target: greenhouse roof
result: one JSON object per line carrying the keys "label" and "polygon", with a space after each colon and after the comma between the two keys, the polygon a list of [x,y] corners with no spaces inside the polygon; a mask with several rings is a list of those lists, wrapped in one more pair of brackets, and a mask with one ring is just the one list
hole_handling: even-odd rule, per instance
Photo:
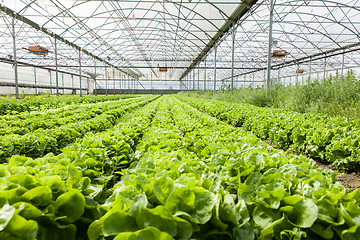
{"label": "greenhouse roof", "polygon": [[[82,65],[83,72],[94,74],[94,66],[101,67],[107,66],[114,67],[131,75],[147,79],[151,76],[160,80],[181,80],[195,68],[208,69],[218,68],[217,78],[224,80],[228,79],[233,75],[238,76],[266,69],[269,41],[269,26],[270,0],[261,1],[251,0],[242,1],[174,0],[144,0],[106,1],[94,0],[90,1],[78,0],[3,0],[0,4],[0,28],[3,33],[0,39],[0,58],[5,59],[13,52],[11,24],[13,19],[8,16],[15,17],[16,46],[19,61],[25,64],[30,64],[51,68],[55,68],[55,61],[60,69],[77,72],[77,66]],[[349,66],[360,66],[359,50],[360,44],[360,0],[344,0],[340,2],[326,0],[320,1],[298,0],[275,0],[271,48],[287,50],[286,57],[272,60],[272,68],[276,69],[296,65],[304,64],[308,67],[310,60],[320,60],[332,57],[328,62],[328,67],[336,69],[344,62]],[[42,58],[29,53],[27,46],[38,45],[48,47],[51,53]],[[159,74],[159,68],[167,68],[166,76]],[[319,63],[314,63],[313,69],[324,67]],[[341,53],[347,53],[347,59],[343,61]],[[231,67],[233,49],[235,66]],[[79,62],[79,50],[83,51]],[[59,57],[55,60],[55,51]],[[208,60],[205,66],[204,57]],[[232,46],[234,36],[234,48]]]}

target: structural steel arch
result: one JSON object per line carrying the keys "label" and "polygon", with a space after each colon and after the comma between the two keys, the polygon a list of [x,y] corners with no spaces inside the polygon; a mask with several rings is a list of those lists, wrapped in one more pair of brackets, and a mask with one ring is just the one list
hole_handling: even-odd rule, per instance
{"label": "structural steel arch", "polygon": [[[83,65],[92,61],[105,62],[122,70],[138,72],[137,78],[162,80],[155,66],[169,65],[169,74],[163,79],[182,80],[207,58],[206,66],[210,75],[214,73],[214,61],[222,59],[217,66],[223,68],[218,75],[223,79],[228,79],[233,76],[229,69],[232,61],[243,66],[236,69],[233,75],[238,76],[264,70],[267,64],[265,59],[261,60],[268,50],[269,12],[270,1],[275,1],[273,38],[274,46],[285,49],[290,53],[286,58],[274,61],[271,65],[276,69],[316,58],[330,56],[329,52],[348,52],[343,49],[351,48],[351,53],[346,55],[347,65],[356,66],[360,61],[360,55],[356,48],[360,41],[360,0],[345,0],[338,2],[331,0],[316,1],[300,0],[258,0],[226,1],[194,0],[190,1],[176,0],[125,0],[120,2],[115,0],[91,1],[70,0],[63,2],[56,0],[4,0],[5,7],[14,10],[21,17],[32,19],[37,26],[32,33],[28,25],[23,32],[19,30],[17,41],[23,46],[35,42],[31,39],[42,39],[37,42],[53,47],[52,37],[65,40],[59,44],[59,56],[67,56],[75,64],[74,52],[80,49],[84,54]],[[22,62],[33,60],[54,69],[54,57],[41,59],[29,58],[20,53]],[[0,17],[0,31],[4,31],[3,38],[9,38],[11,34],[8,23],[2,21]],[[13,50],[0,36],[0,45],[5,47],[0,53],[2,59]],[[232,45],[231,32],[237,27],[234,43],[234,59],[231,58]],[[331,61],[340,66],[339,58],[333,57]],[[218,50],[215,58],[213,49],[216,45]],[[314,64],[314,68],[321,69],[320,64]],[[19,23],[17,27],[25,27]]]}

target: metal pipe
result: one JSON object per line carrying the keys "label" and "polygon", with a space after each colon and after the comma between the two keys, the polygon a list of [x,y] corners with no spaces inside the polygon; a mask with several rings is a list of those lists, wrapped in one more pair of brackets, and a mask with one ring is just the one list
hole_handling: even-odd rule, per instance
{"label": "metal pipe", "polygon": [[207,56],[205,54],[204,61],[204,67],[205,65],[204,72],[204,94],[206,91],[206,76],[207,70],[206,72],[207,68],[206,61],[207,60]]}
{"label": "metal pipe", "polygon": [[309,80],[311,83],[312,66],[312,58],[310,55],[310,63],[309,76]]}
{"label": "metal pipe", "polygon": [[58,61],[57,57],[58,59],[57,48],[57,39],[58,38],[54,37],[55,53],[55,58],[56,74],[56,94],[59,95],[59,91],[58,76]]}
{"label": "metal pipe", "polygon": [[115,96],[115,87],[116,89],[115,82],[115,70],[113,67],[113,89],[114,87],[113,91],[114,89],[113,93]]}
{"label": "metal pipe", "polygon": [[132,94],[134,94],[135,82],[135,78],[134,77],[130,78],[132,79]]}
{"label": "metal pipe", "polygon": [[235,50],[235,36],[236,32],[235,28],[233,28],[232,33],[232,54],[231,71],[231,94],[233,94],[234,84],[234,66]]}
{"label": "metal pipe", "polygon": [[214,54],[214,95],[216,91],[216,78],[217,76],[216,77],[217,65],[217,61],[216,63],[217,59],[217,46],[219,45],[215,45]]}
{"label": "metal pipe", "polygon": [[63,91],[63,95],[65,94],[64,90],[65,92],[64,85],[65,87],[64,80],[64,73],[62,73],[62,83]]}
{"label": "metal pipe", "polygon": [[82,76],[81,61],[81,51],[79,48],[79,75],[80,91],[80,97],[82,97]]}
{"label": "metal pipe", "polygon": [[327,58],[325,58],[324,61],[324,77],[323,77],[325,80],[326,76],[326,70],[327,62]]}
{"label": "metal pipe", "polygon": [[13,17],[12,20],[12,25],[13,49],[14,61],[14,65],[15,83],[15,87],[16,99],[19,99],[19,94],[18,77],[18,67],[17,63],[16,46],[16,40],[15,23],[15,17]]}
{"label": "metal pipe", "polygon": [[199,65],[198,66],[198,92],[200,92],[200,83],[199,82],[200,78],[200,74]]}
{"label": "metal pipe", "polygon": [[122,76],[122,72],[119,72],[119,92],[121,95],[121,84]]}
{"label": "metal pipe", "polygon": [[269,26],[269,31],[268,48],[268,57],[267,74],[267,82],[266,86],[267,88],[267,92],[269,92],[270,85],[271,71],[271,58],[272,44],[272,40],[273,22],[273,18],[274,4],[274,0],[270,0],[270,9]]}
{"label": "metal pipe", "polygon": [[[342,56],[342,61],[341,74],[343,77],[344,68],[345,54],[344,52]],[[345,50],[344,51],[345,53]]]}
{"label": "metal pipe", "polygon": [[188,75],[187,79],[188,83],[187,82],[188,86],[188,90],[191,91],[192,89],[192,87],[191,78],[192,80],[191,76],[191,72],[188,72],[187,77]]}
{"label": "metal pipe", "polygon": [[151,77],[150,81],[152,82],[150,82],[151,86],[150,84],[151,90],[151,95],[153,92],[153,73],[151,71],[150,75],[151,74],[150,78]]}
{"label": "metal pipe", "polygon": [[191,73],[190,71],[187,75],[188,77],[187,78],[188,90],[191,91]]}
{"label": "metal pipe", "polygon": [[107,70],[107,66],[105,66],[105,93],[107,96],[108,92],[108,88],[107,90],[108,86],[107,88],[108,81]]}
{"label": "metal pipe", "polygon": [[97,73],[97,67],[96,60],[94,60],[95,73],[94,80],[94,84],[95,96],[97,96],[97,85],[96,87],[97,83],[96,85]]}
{"label": "metal pipe", "polygon": [[[32,83],[31,84],[27,83],[19,83],[19,88],[29,88],[34,89],[36,86],[39,89],[56,89],[56,86],[50,86],[49,84],[45,85],[39,84],[36,85]],[[16,87],[14,82],[0,82],[0,86]],[[63,87],[59,86],[59,89],[79,90],[79,88],[65,87]]]}

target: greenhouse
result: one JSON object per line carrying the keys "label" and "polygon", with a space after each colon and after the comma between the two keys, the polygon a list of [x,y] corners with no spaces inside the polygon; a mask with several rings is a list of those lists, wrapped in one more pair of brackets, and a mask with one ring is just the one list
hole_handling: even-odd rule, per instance
{"label": "greenhouse", "polygon": [[[207,89],[212,90],[226,87],[255,86],[278,83],[287,84],[294,84],[308,78],[314,79],[336,73],[359,68],[359,1],[241,1],[165,1],[150,0],[142,1],[97,1],[5,0],[1,5],[1,68],[3,72],[1,79],[1,94],[14,94],[16,82],[20,93],[35,93],[39,92],[66,93],[92,93],[96,90],[110,93],[170,91]],[[284,56],[268,58],[273,50],[284,50]],[[30,47],[45,47],[45,52],[31,50]],[[14,65],[17,65],[17,75],[15,78]]]}
{"label": "greenhouse", "polygon": [[360,0],[132,0],[0,0],[0,240],[243,240],[360,239]]}

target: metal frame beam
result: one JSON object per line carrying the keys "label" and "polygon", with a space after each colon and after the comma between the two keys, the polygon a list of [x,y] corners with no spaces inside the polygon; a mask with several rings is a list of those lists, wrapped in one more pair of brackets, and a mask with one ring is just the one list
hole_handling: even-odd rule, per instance
{"label": "metal frame beam", "polygon": [[104,59],[101,58],[84,49],[77,45],[65,39],[59,35],[55,33],[52,32],[46,28],[43,27],[31,20],[24,16],[1,4],[0,5],[0,11],[1,11],[10,16],[27,24],[35,29],[40,31],[56,39],[77,50],[82,52],[87,55],[95,59],[108,65],[116,68],[120,71],[124,72],[124,73],[138,77],[141,77],[136,73],[129,69],[125,71],[122,69],[120,69]]}
{"label": "metal frame beam", "polygon": [[190,65],[181,76],[180,79],[181,79],[193,68],[197,65],[197,63],[201,61],[205,55],[207,55],[210,50],[214,47],[218,40],[222,38],[233,26],[235,24],[241,19],[258,0],[243,0],[231,15],[227,21],[223,24],[219,30],[214,36],[200,53],[193,61]]}

